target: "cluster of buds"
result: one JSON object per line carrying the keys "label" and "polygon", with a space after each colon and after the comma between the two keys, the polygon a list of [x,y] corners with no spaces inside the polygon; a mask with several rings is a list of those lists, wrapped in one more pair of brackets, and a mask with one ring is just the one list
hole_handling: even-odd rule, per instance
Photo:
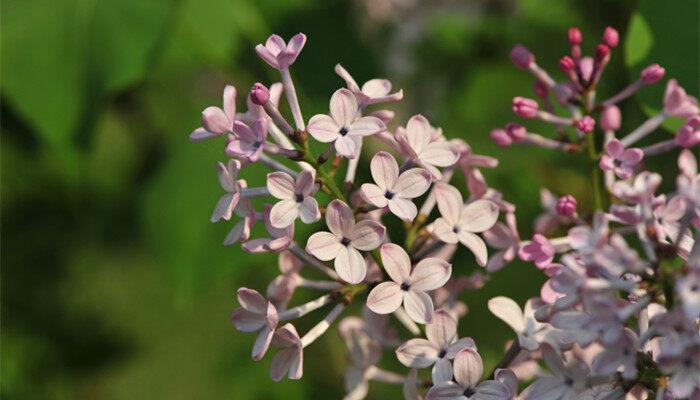
{"label": "cluster of buds", "polygon": [[[497,159],[475,153],[462,139],[449,140],[422,115],[414,115],[402,127],[391,110],[375,107],[402,100],[403,94],[384,79],[372,79],[360,86],[341,64],[334,69],[346,85],[331,95],[328,113],[304,118],[290,72],[307,39],[299,33],[287,43],[276,34],[255,48],[261,60],[280,72],[280,83],[256,83],[247,94],[247,112],[236,112],[236,87],[225,86],[223,108],[209,107],[202,112],[202,126],[189,135],[194,142],[222,137],[228,162],[216,164],[224,194],[215,206],[211,222],[236,220],[223,244],[239,243],[245,252],[278,252],[279,274],[263,291],[240,287],[231,321],[239,331],[256,334],[251,357],[260,361],[272,346],[276,352],[270,364],[271,380],[302,378],[305,348],[322,336],[354,301],[363,306],[361,316],[345,316],[337,326],[348,353],[345,383],[348,399],[364,399],[373,380],[401,386],[406,399],[538,400],[543,399],[644,399],[651,395],[659,399],[700,398],[700,337],[697,330],[700,311],[700,247],[694,244],[693,231],[700,227],[700,184],[695,157],[688,149],[680,154],[676,193],[667,196],[654,194],[662,177],[638,168],[648,150],[627,147],[656,128],[666,117],[690,117],[673,143],[650,146],[655,153],[697,145],[699,121],[696,102],[671,80],[662,113],[620,141],[614,139],[620,124],[616,103],[663,76],[663,68],[651,66],[637,82],[601,105],[594,104],[595,88],[619,38],[615,30],[608,28],[594,58],[581,56],[581,35],[575,28],[568,32],[573,54],[559,62],[570,81],[560,84],[541,68],[527,49],[518,45],[510,55],[517,66],[536,76],[536,90],[546,110],[540,110],[537,100],[516,97],[512,105],[517,115],[553,122],[561,136],[559,141],[543,137],[513,123],[490,134],[499,145],[526,144],[570,151],[588,149],[597,173],[605,172],[605,187],[616,203],[607,210],[579,216],[576,198],[542,191],[546,212],[537,219],[533,240],[521,242],[514,206],[485,181],[480,169],[497,167]],[[457,327],[468,306],[458,299],[463,291],[481,288],[486,280],[517,257],[532,262],[550,278],[523,307],[501,295],[487,302],[490,311],[514,329],[514,338],[492,371],[485,373],[477,345],[471,337],[460,337]],[[239,176],[254,162],[269,168],[265,187],[251,187]],[[464,248],[483,269],[466,276],[467,266],[452,266],[453,255]],[[596,134],[595,111],[604,113],[605,154],[598,155],[593,138]],[[377,366],[387,351],[407,368],[403,371],[390,371]],[[551,89],[573,117],[557,117],[548,98]],[[292,299],[299,289],[319,292],[318,298],[295,306]],[[319,321],[302,335],[293,324],[302,317]],[[357,182],[359,161],[370,159],[368,181]],[[318,228],[307,238],[295,233],[296,221]],[[469,193],[465,196],[452,184],[460,174]],[[279,109],[283,92],[291,115],[291,123]],[[546,238],[553,230],[569,226],[568,236]],[[567,128],[573,127],[575,138],[567,138]],[[645,251],[642,258],[634,248],[636,243]]]}

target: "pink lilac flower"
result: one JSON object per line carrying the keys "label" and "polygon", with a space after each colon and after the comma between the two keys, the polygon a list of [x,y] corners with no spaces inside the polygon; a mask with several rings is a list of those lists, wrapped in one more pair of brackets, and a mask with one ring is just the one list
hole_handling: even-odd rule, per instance
{"label": "pink lilac flower", "polygon": [[338,329],[347,349],[349,364],[345,372],[345,388],[347,392],[346,399],[361,399],[365,397],[369,388],[369,379],[375,364],[380,360],[382,353],[382,347],[368,336],[365,329],[365,322],[356,317],[346,317],[340,323]]}
{"label": "pink lilac flower", "polygon": [[298,33],[290,39],[288,44],[279,36],[274,34],[269,37],[265,44],[258,44],[255,49],[260,58],[273,68],[280,70],[286,69],[293,64],[303,48],[306,42],[306,37],[303,33]]}
{"label": "pink lilac flower", "polygon": [[379,119],[372,116],[362,116],[358,107],[358,102],[354,94],[347,89],[339,89],[332,96],[330,102],[330,115],[319,114],[312,117],[307,127],[308,132],[317,140],[324,143],[334,142],[335,149],[338,154],[348,158],[354,158],[357,150],[361,143],[362,137],[372,135],[385,130],[385,124]]}
{"label": "pink lilac flower", "polygon": [[567,236],[569,241],[569,245],[574,249],[578,251],[582,254],[587,254],[599,249],[607,242],[609,233],[608,220],[606,214],[597,211],[593,218],[593,226],[582,225],[574,227],[570,229]]}
{"label": "pink lilac flower", "polygon": [[617,139],[613,139],[605,146],[606,154],[601,157],[599,164],[600,168],[607,171],[613,171],[621,179],[627,179],[631,177],[635,169],[645,154],[639,148],[633,148],[625,149],[624,145]]}
{"label": "pink lilac flower", "polygon": [[535,234],[533,237],[531,242],[521,247],[518,253],[519,257],[524,261],[533,261],[538,268],[543,269],[552,263],[554,256],[556,252],[554,247],[547,238],[540,234]]}
{"label": "pink lilac flower", "polygon": [[565,195],[558,200],[555,209],[557,213],[561,216],[565,217],[569,217],[573,216],[576,212],[577,202],[575,198],[571,195]]}
{"label": "pink lilac flower", "polygon": [[228,144],[226,148],[226,154],[231,157],[241,157],[251,162],[256,162],[263,150],[267,135],[267,125],[265,119],[257,119],[250,127],[244,123],[239,121],[235,121],[233,126],[234,134],[233,139]]}
{"label": "pink lilac flower", "polygon": [[235,103],[236,93],[236,88],[231,85],[227,85],[224,90],[223,97],[223,109],[212,106],[206,108],[202,113],[202,127],[198,128],[191,133],[189,137],[190,141],[197,142],[223,135],[228,132],[232,132],[236,114],[236,107]]}
{"label": "pink lilac flower", "polygon": [[439,140],[431,141],[435,130],[430,125],[426,118],[421,115],[417,115],[410,118],[405,129],[401,126],[395,136],[396,141],[400,144],[402,150],[410,160],[431,173],[433,179],[437,180],[441,178],[442,174],[437,167],[447,167],[456,163],[459,157],[452,149],[450,142],[443,140]]}
{"label": "pink lilac flower", "polygon": [[454,363],[454,381],[436,383],[428,392],[426,398],[428,400],[507,400],[512,396],[508,386],[501,382],[496,380],[489,380],[479,383],[483,373],[483,361],[475,348],[468,347],[460,351],[455,358]]}
{"label": "pink lilac flower", "polygon": [[249,198],[243,198],[235,209],[235,213],[241,218],[228,233],[223,242],[223,246],[229,246],[239,242],[244,242],[249,240],[254,224],[258,221],[259,215],[253,208]]}
{"label": "pink lilac flower", "polygon": [[270,364],[270,376],[273,381],[277,382],[283,379],[285,375],[290,379],[296,380],[301,379],[303,372],[303,345],[299,336],[295,328],[291,323],[287,323],[276,331],[272,340],[272,344],[280,349],[273,358]]}
{"label": "pink lilac flower", "polygon": [[659,81],[665,74],[665,69],[658,64],[652,64],[643,69],[640,74],[640,79],[644,84],[648,85],[653,84]]}
{"label": "pink lilac flower", "polygon": [[248,288],[240,288],[237,293],[238,300],[241,307],[234,310],[231,316],[231,321],[236,328],[243,332],[259,332],[252,351],[252,358],[258,362],[264,356],[272,340],[275,329],[279,319],[275,306],[256,291]]}
{"label": "pink lilac flower", "polygon": [[513,98],[512,103],[512,109],[515,114],[523,118],[533,118],[538,115],[539,108],[538,104],[535,100],[518,96]]}
{"label": "pink lilac flower", "polygon": [[275,228],[282,229],[293,224],[294,220],[298,217],[306,224],[312,223],[320,219],[320,213],[317,201],[313,196],[317,189],[315,181],[315,172],[308,170],[304,170],[297,175],[296,179],[284,172],[276,171],[267,175],[267,187],[271,195],[276,198],[281,200],[274,205],[270,212],[270,221]]}
{"label": "pink lilac flower", "polygon": [[540,378],[533,383],[521,393],[522,400],[578,400],[580,394],[587,388],[586,379],[589,372],[587,367],[583,364],[574,361],[570,366],[565,365],[557,352],[550,345],[542,345],[542,355],[545,363],[553,375],[547,375]]}
{"label": "pink lilac flower", "polygon": [[254,239],[242,243],[242,249],[250,253],[273,252],[279,252],[288,248],[292,241],[294,236],[294,225],[291,224],[285,228],[276,228],[271,224],[271,216],[270,218],[272,206],[268,204],[265,207],[263,219],[265,227],[270,237]]}
{"label": "pink lilac flower", "polygon": [[603,36],[603,41],[608,47],[613,48],[617,47],[617,46],[619,42],[619,35],[617,30],[613,28],[608,26],[605,30]]}
{"label": "pink lilac flower", "polygon": [[390,102],[400,101],[403,97],[403,90],[390,94],[392,87],[391,82],[384,79],[372,79],[364,83],[361,88],[347,70],[337,63],[334,70],[346,83],[348,89],[358,98],[359,108],[362,109],[369,105]]}
{"label": "pink lilac flower", "polygon": [[372,176],[376,184],[365,183],[361,187],[362,198],[369,203],[380,208],[388,207],[393,214],[405,221],[412,221],[417,213],[417,209],[411,200],[424,194],[430,186],[431,176],[427,171],[421,168],[413,168],[399,174],[399,167],[393,156],[386,152],[381,151],[372,158],[370,168]]}
{"label": "pink lilac flower", "polygon": [[495,144],[499,146],[504,147],[510,146],[513,142],[513,139],[507,134],[506,130],[501,128],[496,128],[498,129],[493,129],[490,133],[490,137]]}
{"label": "pink lilac flower", "polygon": [[432,322],[426,325],[426,335],[427,339],[419,338],[410,339],[396,350],[396,354],[400,362],[409,368],[426,368],[432,366],[432,379],[434,383],[451,381],[453,376],[452,364],[450,360],[454,359],[458,352],[467,347],[475,348],[475,342],[470,338],[463,338],[458,340],[457,331],[457,321],[445,310],[435,310]]}
{"label": "pink lilac flower", "polygon": [[232,159],[225,165],[219,161],[217,164],[217,172],[220,185],[227,192],[218,201],[211,217],[211,222],[216,222],[222,219],[229,221],[241,198],[240,191],[248,186],[244,180],[239,180],[238,175],[241,169],[241,163],[237,160]]}
{"label": "pink lilac flower", "polygon": [[535,57],[525,46],[518,44],[511,50],[510,54],[510,58],[514,65],[515,65],[520,69],[525,70],[529,68],[531,64],[535,61]]}
{"label": "pink lilac flower", "polygon": [[380,283],[368,295],[367,304],[368,308],[378,314],[387,314],[395,311],[403,304],[405,311],[414,322],[426,324],[432,321],[434,308],[432,300],[426,292],[437,289],[445,284],[451,275],[451,264],[439,258],[424,258],[411,271],[411,263],[407,253],[399,246],[392,243],[388,243],[381,246],[381,257],[384,268],[392,281]]}
{"label": "pink lilac flower", "polygon": [[486,266],[486,270],[492,273],[499,270],[506,264],[512,261],[517,255],[520,243],[520,239],[519,234],[515,225],[515,216],[509,213],[505,216],[507,224],[497,223],[483,234],[484,238],[489,245],[499,250],[488,258]]}
{"label": "pink lilac flower", "polygon": [[691,117],[699,114],[698,107],[696,98],[687,94],[685,90],[681,87],[680,87],[676,79],[670,79],[667,84],[664,95],[664,111],[667,115],[677,117]]}
{"label": "pink lilac flower", "polygon": [[[249,125],[253,124],[253,122],[259,119],[265,119],[265,121],[270,121],[270,117],[264,110],[262,106],[254,103],[252,93],[247,99],[247,111],[244,113],[238,113],[235,118]],[[260,83],[256,83],[251,90],[262,90],[261,87],[267,92],[268,101],[274,106],[278,106],[281,95],[283,91],[283,86],[281,82],[277,82],[272,84],[269,89]]]}
{"label": "pink lilac flower", "polygon": [[676,134],[675,140],[676,144],[684,148],[690,148],[699,144],[700,144],[700,116],[696,115],[688,118],[684,124],[679,129]]}
{"label": "pink lilac flower", "polygon": [[586,115],[577,121],[576,125],[577,129],[584,133],[588,133],[592,132],[595,126],[596,121],[591,116],[587,115]]}
{"label": "pink lilac flower", "polygon": [[630,203],[645,204],[651,204],[656,190],[660,184],[662,179],[660,175],[656,173],[652,173],[648,171],[643,171],[638,174],[635,177],[631,182],[627,181],[616,181],[612,188],[612,192],[618,197]]}
{"label": "pink lilac flower", "polygon": [[334,260],[335,270],[342,279],[353,284],[360,283],[366,276],[366,264],[360,251],[369,251],[377,248],[383,241],[386,229],[378,222],[370,220],[362,220],[356,224],[352,210],[343,202],[337,199],[329,203],[326,212],[326,224],[331,232],[316,232],[307,241],[306,250],[322,261]]}
{"label": "pink lilac flower", "polygon": [[629,329],[625,328],[623,333],[617,342],[604,348],[601,352],[596,355],[592,363],[592,368],[597,374],[604,375],[611,375],[619,371],[624,379],[629,380],[636,378],[638,371],[636,365],[637,359],[636,355],[637,351],[637,335]]}
{"label": "pink lilac flower", "polygon": [[265,86],[262,83],[256,82],[251,89],[249,95],[249,99],[256,105],[261,106],[266,104],[270,99],[270,90]]}
{"label": "pink lilac flower", "polygon": [[621,111],[617,106],[613,105],[606,105],[601,112],[600,124],[602,130],[607,132],[612,131],[618,131],[621,126]]}
{"label": "pink lilac flower", "polygon": [[667,202],[665,200],[665,196],[661,195],[662,201],[660,202],[654,207],[653,212],[654,224],[658,238],[662,241],[671,240],[676,240],[680,229],[680,220],[684,217],[686,209],[684,199],[678,196],[674,197]]}
{"label": "pink lilac flower", "polygon": [[477,200],[465,206],[460,192],[452,186],[440,183],[435,185],[435,191],[438,208],[441,214],[440,218],[436,219],[433,225],[433,233],[437,238],[446,243],[455,243],[460,242],[473,252],[479,265],[485,266],[487,261],[487,251],[485,243],[476,233],[483,232],[489,229],[496,223],[498,216],[498,206],[490,200]]}
{"label": "pink lilac flower", "polygon": [[269,283],[266,290],[266,294],[268,298],[275,306],[279,310],[285,310],[295,290],[302,279],[299,274],[304,264],[295,256],[289,251],[281,251],[278,257],[278,266],[281,274],[279,275]]}

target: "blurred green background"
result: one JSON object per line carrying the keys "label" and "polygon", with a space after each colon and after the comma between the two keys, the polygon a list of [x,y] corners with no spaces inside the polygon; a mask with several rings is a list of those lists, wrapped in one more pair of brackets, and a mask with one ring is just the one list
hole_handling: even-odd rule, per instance
{"label": "blurred green background", "polygon": [[[190,145],[186,135],[199,124],[199,112],[208,105],[219,105],[224,84],[233,83],[244,94],[254,81],[273,82],[277,74],[257,59],[252,47],[274,32],[286,37],[305,31],[309,42],[292,70],[305,116],[326,110],[329,95],[343,83],[332,70],[339,61],[360,81],[383,76],[405,90],[405,100],[394,108],[399,122],[421,112],[450,137],[464,137],[478,153],[499,156],[500,168],[484,172],[490,184],[517,205],[521,234],[527,237],[539,208],[538,187],[578,196],[583,211],[590,210],[583,158],[532,149],[495,147],[488,138],[489,129],[513,120],[509,100],[516,95],[532,96],[532,79],[510,65],[506,54],[515,43],[525,43],[537,56],[540,64],[558,76],[557,61],[567,50],[566,28],[576,25],[584,32],[584,48],[591,53],[606,25],[617,26],[625,43],[615,50],[599,94],[602,99],[635,79],[641,67],[657,61],[691,93],[698,95],[698,1],[611,1],[481,0],[476,1],[358,0],[351,2],[332,0],[4,0],[1,7],[2,73],[2,353],[0,397],[7,399],[240,399],[341,397],[344,350],[334,329],[306,352],[305,379],[274,384],[267,379],[268,358],[256,364],[249,359],[253,337],[236,332],[229,323],[236,287],[245,286],[262,290],[276,273],[275,255],[251,255],[220,245],[231,224],[207,222],[220,191],[214,171],[214,162],[223,158],[221,142]],[[471,312],[461,321],[460,332],[476,339],[488,368],[494,364],[511,332],[502,322],[488,316],[484,301],[500,293],[520,301],[537,294],[544,276],[530,266],[515,262],[493,277],[483,290],[464,295]],[[648,111],[659,108],[663,85],[658,85],[622,107],[627,132],[640,123]],[[463,249],[455,260],[455,274],[469,274],[478,267]],[[373,383],[369,398],[399,397],[399,388]],[[674,169],[673,157],[650,159],[653,168]],[[297,326],[304,331],[323,314],[316,313]],[[551,134],[547,127],[530,123],[531,130]],[[382,366],[396,365],[391,354],[386,354]],[[238,109],[246,107],[239,94]]]}

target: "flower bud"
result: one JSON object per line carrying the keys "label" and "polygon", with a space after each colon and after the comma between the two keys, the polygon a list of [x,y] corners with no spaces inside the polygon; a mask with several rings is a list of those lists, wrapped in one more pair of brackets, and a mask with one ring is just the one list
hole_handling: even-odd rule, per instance
{"label": "flower bud", "polygon": [[590,116],[587,115],[583,117],[578,121],[577,120],[576,126],[579,130],[585,133],[588,133],[592,132],[595,126],[596,121]]}
{"label": "flower bud", "polygon": [[541,98],[545,98],[548,94],[549,90],[549,88],[544,82],[540,80],[536,80],[534,84],[533,89],[536,95]]}
{"label": "flower bud", "polygon": [[617,106],[613,105],[608,105],[603,108],[601,115],[601,119],[600,121],[601,129],[605,131],[616,131],[620,129],[621,123],[621,114],[620,110]]}
{"label": "flower bud", "polygon": [[537,115],[538,111],[538,104],[535,100],[527,98],[521,97],[514,97],[512,103],[512,109],[515,114],[521,117],[526,118],[533,118]]}
{"label": "flower bud", "polygon": [[700,116],[695,116],[689,117],[684,124],[677,132],[675,140],[676,144],[680,146],[685,148],[689,148],[694,146],[700,144]]}
{"label": "flower bud", "polygon": [[607,46],[611,48],[615,48],[618,46],[619,42],[619,35],[617,30],[611,27],[607,27],[604,32],[603,37],[603,41]]}
{"label": "flower bud", "polygon": [[565,217],[569,217],[573,215],[576,211],[577,203],[576,199],[571,195],[567,195],[560,198],[557,202],[555,209],[558,215]]}
{"label": "flower bud", "polygon": [[250,96],[252,103],[260,106],[264,105],[268,102],[270,97],[270,93],[267,87],[262,84],[258,82],[253,85],[250,92]]}
{"label": "flower bud", "polygon": [[525,140],[527,135],[527,131],[525,127],[519,124],[515,123],[508,123],[506,126],[506,131],[509,137],[515,142],[521,142]]}
{"label": "flower bud", "polygon": [[663,77],[665,73],[665,69],[658,64],[652,64],[647,67],[641,71],[640,78],[643,83],[647,85],[656,83]]}
{"label": "flower bud", "polygon": [[499,129],[494,129],[490,132],[490,136],[494,143],[499,146],[504,147],[510,146],[513,142],[512,138],[511,138],[504,129],[497,128]]}
{"label": "flower bud", "polygon": [[610,53],[610,47],[604,44],[599,44],[596,49],[596,58],[597,60],[601,60],[608,56]]}
{"label": "flower bud", "polygon": [[578,28],[574,27],[570,27],[568,31],[568,39],[569,43],[573,46],[577,46],[581,44],[582,40],[582,36],[581,32]]}
{"label": "flower bud", "polygon": [[575,64],[573,59],[571,57],[567,56],[563,56],[559,61],[559,67],[561,71],[566,72],[570,71],[574,68]]}
{"label": "flower bud", "polygon": [[483,363],[481,358],[475,348],[467,347],[459,352],[455,358],[454,363],[454,375],[455,379],[462,387],[469,388],[476,386],[479,382],[483,373]]}
{"label": "flower bud", "polygon": [[535,57],[525,46],[518,44],[511,50],[510,54],[510,58],[514,65],[519,68],[524,70],[529,68],[530,64],[535,61]]}

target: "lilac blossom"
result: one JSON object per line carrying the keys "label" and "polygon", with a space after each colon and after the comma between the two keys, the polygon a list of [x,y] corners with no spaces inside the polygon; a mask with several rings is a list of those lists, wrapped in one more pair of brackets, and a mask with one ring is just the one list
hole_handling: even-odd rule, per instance
{"label": "lilac blossom", "polygon": [[202,113],[202,127],[198,128],[191,133],[189,137],[191,142],[198,142],[223,135],[233,131],[233,125],[236,118],[236,107],[235,103],[236,93],[236,88],[231,85],[227,85],[224,90],[223,95],[223,109],[218,107],[211,106],[206,108]]}
{"label": "lilac blossom", "polygon": [[403,90],[394,93],[390,93],[392,88],[391,82],[384,79],[372,79],[366,82],[360,87],[348,71],[339,64],[336,64],[335,71],[346,83],[348,89],[355,95],[358,100],[359,108],[363,110],[366,106],[375,104],[400,101],[403,97]]}
{"label": "lilac blossom", "polygon": [[303,33],[298,33],[290,39],[288,44],[279,36],[274,34],[269,37],[264,45],[260,43],[254,48],[260,58],[273,68],[280,70],[289,68],[294,62],[303,48],[306,42],[306,37]]}
{"label": "lilac blossom", "polygon": [[303,372],[303,344],[295,328],[291,323],[287,323],[276,331],[272,339],[272,344],[276,347],[280,348],[273,358],[270,364],[270,376],[273,381],[280,381],[285,375],[290,379],[296,380],[301,379]]}
{"label": "lilac blossom", "polygon": [[541,377],[528,387],[521,395],[523,400],[578,400],[580,394],[586,390],[586,378],[589,373],[588,368],[583,364],[578,362],[574,362],[567,366],[562,360],[560,355],[549,345],[544,345],[542,351],[543,358],[550,372],[554,375],[549,375]]}
{"label": "lilac blossom", "polygon": [[601,169],[608,171],[612,171],[621,179],[627,179],[631,177],[635,169],[643,157],[643,153],[640,149],[634,148],[630,148],[626,149],[619,140],[613,139],[605,147],[606,154],[602,156],[599,164]]}
{"label": "lilac blossom", "polygon": [[501,382],[496,380],[489,380],[478,383],[483,373],[483,363],[481,357],[475,348],[469,347],[460,351],[456,356],[454,362],[454,378],[455,382],[450,381],[437,383],[427,393],[426,399],[430,400],[434,399],[445,400],[507,400],[512,396],[508,386]]}
{"label": "lilac blossom", "polygon": [[271,195],[280,200],[272,208],[270,212],[270,221],[275,228],[283,229],[292,224],[298,216],[306,224],[312,223],[320,219],[320,213],[317,201],[313,196],[317,189],[315,181],[315,173],[305,170],[298,174],[296,179],[284,172],[273,172],[267,175],[267,187]]}
{"label": "lilac blossom", "polygon": [[556,253],[554,246],[551,243],[546,237],[540,234],[535,234],[530,242],[520,247],[518,254],[521,259],[525,261],[533,261],[537,267],[541,269],[549,266],[552,262]]}
{"label": "lilac blossom", "polygon": [[226,220],[230,219],[240,200],[240,194],[241,190],[247,187],[245,180],[238,179],[238,175],[241,169],[241,164],[238,160],[232,159],[225,165],[221,162],[217,163],[217,172],[220,185],[226,192],[219,200],[216,205],[211,217],[211,222],[216,222],[222,219]]}
{"label": "lilac blossom", "polygon": [[252,353],[252,358],[257,361],[262,359],[271,343],[275,329],[279,319],[275,306],[256,291],[251,289],[241,288],[237,294],[239,303],[241,308],[235,309],[231,316],[231,321],[236,328],[243,332],[257,332],[258,334]]}
{"label": "lilac blossom", "polygon": [[514,215],[510,213],[506,215],[506,224],[498,222],[489,229],[483,233],[484,238],[489,245],[499,250],[490,256],[486,265],[486,270],[493,273],[501,269],[506,264],[510,262],[517,256],[520,245],[520,238],[517,229]]}
{"label": "lilac blossom", "polygon": [[226,154],[232,157],[240,157],[252,162],[257,161],[263,150],[267,135],[267,126],[264,119],[258,119],[249,126],[240,121],[235,121],[233,127],[234,135],[232,140],[228,144],[226,150]]}
{"label": "lilac blossom", "polygon": [[454,153],[449,142],[442,140],[433,140],[434,128],[431,127],[427,119],[421,115],[417,115],[410,118],[405,128],[400,127],[395,137],[396,141],[400,144],[403,151],[411,161],[430,172],[433,178],[437,180],[441,178],[442,174],[437,167],[447,167],[456,163],[458,159],[458,155]]}
{"label": "lilac blossom", "polygon": [[699,112],[696,98],[687,94],[685,90],[681,87],[675,79],[672,79],[668,81],[664,94],[663,104],[664,102],[664,111],[667,115],[677,117],[690,117],[698,115]]}

